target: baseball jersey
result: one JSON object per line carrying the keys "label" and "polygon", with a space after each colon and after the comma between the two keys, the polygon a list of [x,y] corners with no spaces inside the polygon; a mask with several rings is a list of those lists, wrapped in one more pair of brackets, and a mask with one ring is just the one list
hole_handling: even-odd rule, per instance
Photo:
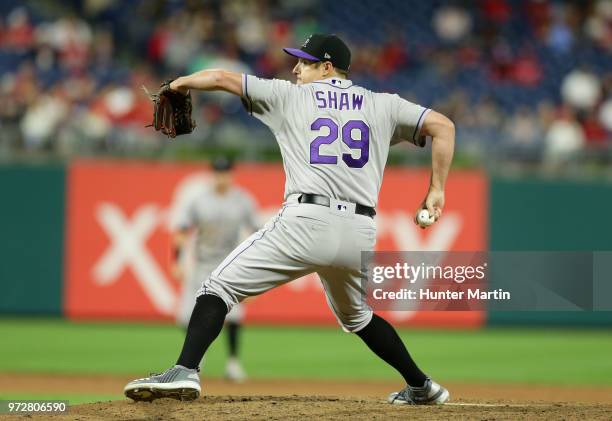
{"label": "baseball jersey", "polygon": [[416,143],[428,109],[405,100],[394,94],[372,92],[345,79],[332,78],[301,85],[282,80],[269,80],[243,74],[243,101],[249,113],[260,120],[270,128],[279,144],[286,176],[285,197],[295,193],[311,193],[370,206],[376,206],[390,145],[405,140]]}
{"label": "baseball jersey", "polygon": [[177,216],[176,226],[180,229],[196,228],[195,245],[195,257],[198,262],[209,262],[220,261],[232,251],[240,241],[241,229],[245,227],[252,231],[257,229],[254,201],[249,194],[237,187],[233,187],[223,194],[217,193],[212,186],[206,186],[206,189],[193,199]]}

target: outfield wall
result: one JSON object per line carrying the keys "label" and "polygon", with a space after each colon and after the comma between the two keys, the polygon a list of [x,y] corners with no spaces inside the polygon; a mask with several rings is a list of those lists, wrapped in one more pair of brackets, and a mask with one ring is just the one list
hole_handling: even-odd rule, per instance
{"label": "outfield wall", "polygon": [[[209,176],[208,170],[198,165],[171,164],[165,163],[76,161],[72,164],[67,175],[68,195],[65,306],[65,314],[72,319],[172,319],[179,299],[179,285],[170,275],[170,237],[172,217],[188,197],[203,188]],[[457,171],[449,182],[447,199],[450,204],[445,211],[445,219],[430,230],[421,230],[412,223],[412,213],[425,193],[430,175],[424,169],[387,169],[378,207],[378,248],[382,250],[413,249],[429,249],[476,250],[486,248],[487,234],[486,214],[487,188],[485,177],[478,171]],[[337,324],[327,306],[322,287],[316,275],[309,275],[248,301],[247,320],[258,323]],[[234,172],[235,182],[253,194],[257,202],[261,225],[279,211],[283,199],[284,181],[282,166],[275,164],[242,164]],[[386,315],[398,325],[480,326],[486,318],[482,312],[448,313],[393,312]]]}
{"label": "outfield wall", "polygon": [[62,315],[62,295],[64,236],[65,172],[63,166],[34,166],[13,165],[0,167],[0,313],[25,314]]}
{"label": "outfield wall", "polygon": [[[556,180],[532,178],[511,179],[493,177],[490,183],[490,230],[489,245],[491,250],[573,251],[594,250],[612,250],[612,198],[612,184],[604,182]],[[489,312],[488,318],[489,324],[539,324],[562,325],[612,325],[612,312]],[[575,280],[582,283],[586,280]]]}
{"label": "outfield wall", "polygon": [[[75,319],[172,320],[180,286],[170,275],[170,222],[178,207],[208,181],[209,169],[197,164],[86,160],[78,160],[67,166],[0,166],[0,185],[3,195],[0,226],[3,262],[0,266],[0,313],[62,315]],[[454,171],[449,181],[444,218],[430,229],[421,231],[412,222],[412,213],[425,193],[429,173],[423,169],[387,168],[378,208],[378,250],[611,250],[612,220],[600,217],[595,225],[592,217],[581,217],[588,211],[608,216],[612,210],[612,185],[604,183],[489,178],[480,171]],[[259,323],[336,324],[326,304],[320,284],[314,275],[296,281],[250,301],[247,307],[247,320]],[[242,164],[236,169],[235,181],[256,196],[261,224],[276,213],[282,201],[284,176],[280,164]],[[480,327],[488,317],[480,312],[392,312],[385,315],[398,325],[462,327]],[[522,313],[489,313],[489,323],[539,323],[612,325],[612,313]]]}

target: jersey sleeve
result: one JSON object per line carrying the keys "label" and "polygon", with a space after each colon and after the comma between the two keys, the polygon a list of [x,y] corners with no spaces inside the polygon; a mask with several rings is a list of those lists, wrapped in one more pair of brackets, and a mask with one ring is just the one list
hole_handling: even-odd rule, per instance
{"label": "jersey sleeve", "polygon": [[269,127],[273,129],[277,127],[282,123],[284,116],[283,110],[285,102],[290,91],[295,85],[287,81],[275,79],[264,79],[249,75],[243,74],[242,78],[243,99],[243,103],[249,113],[260,120]]}
{"label": "jersey sleeve", "polygon": [[419,146],[425,146],[425,137],[421,135],[420,131],[426,116],[431,110],[422,106],[403,99],[397,95],[392,96],[391,114],[394,119],[393,123],[395,127],[393,133],[391,143],[392,145],[403,141],[407,141]]}

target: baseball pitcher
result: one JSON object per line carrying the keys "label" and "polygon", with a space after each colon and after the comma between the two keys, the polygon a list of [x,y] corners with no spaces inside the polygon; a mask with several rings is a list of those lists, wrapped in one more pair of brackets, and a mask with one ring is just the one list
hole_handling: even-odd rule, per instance
{"label": "baseball pitcher", "polygon": [[404,140],[420,145],[426,135],[432,138],[432,171],[429,188],[422,205],[436,221],[443,213],[445,184],[453,156],[455,131],[453,123],[443,115],[390,94],[373,92],[348,80],[351,54],[346,44],[336,35],[312,34],[299,49],[285,48],[285,52],[298,58],[293,71],[297,84],[281,80],[266,80],[254,76],[219,70],[205,70],[174,80],[169,88],[185,95],[192,89],[207,91],[222,90],[241,97],[249,113],[271,129],[280,147],[286,176],[285,201],[277,215],[229,254],[204,282],[197,294],[197,302],[191,316],[183,348],[176,364],[163,373],[128,383],[124,390],[126,396],[138,401],[147,401],[164,397],[186,400],[196,399],[201,391],[198,372],[201,359],[222,328],[226,313],[247,297],[254,296],[313,272],[319,275],[331,310],[344,330],[356,334],[378,356],[397,370],[406,382],[405,388],[390,395],[388,401],[394,404],[442,404],[449,399],[448,391],[425,375],[413,360],[393,327],[369,308],[362,300],[361,271],[361,251],[373,250],[376,238],[375,210],[390,145]]}
{"label": "baseball pitcher", "polygon": [[[182,281],[181,296],[177,310],[176,318],[179,325],[187,327],[191,313],[196,303],[196,294],[202,283],[221,262],[239,243],[241,231],[245,228],[251,232],[258,230],[254,201],[249,194],[232,183],[232,174],[233,162],[225,157],[218,157],[212,161],[213,176],[211,182],[180,211],[175,222],[174,242],[176,259],[173,269],[174,277]],[[244,311],[239,303],[231,309],[226,318],[226,332],[228,339],[228,358],[225,371],[226,379],[239,382],[247,377],[238,357],[239,338]],[[186,276],[182,259],[189,236],[192,231],[195,237],[194,251],[195,259],[193,270]]]}

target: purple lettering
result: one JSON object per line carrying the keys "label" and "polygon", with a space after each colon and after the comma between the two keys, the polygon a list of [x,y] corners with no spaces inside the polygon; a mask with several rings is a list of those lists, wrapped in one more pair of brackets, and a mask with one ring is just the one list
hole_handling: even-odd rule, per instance
{"label": "purple lettering", "polygon": [[326,107],[326,103],[324,95],[324,92],[320,91],[316,91],[315,94],[315,96],[317,100],[317,104],[318,108],[324,108]]}
{"label": "purple lettering", "polygon": [[363,101],[363,95],[361,95],[353,94],[352,97],[353,109],[356,109],[361,110],[362,105]]}
{"label": "purple lettering", "polygon": [[346,92],[342,92],[340,96],[340,103],[339,108],[340,110],[345,109],[349,109],[349,102],[348,95]]}
{"label": "purple lettering", "polygon": [[[328,91],[328,108],[331,108],[337,109],[337,95],[335,91]],[[333,107],[332,108],[332,103],[333,103]]]}
{"label": "purple lettering", "polygon": [[316,137],[310,145],[310,164],[337,164],[337,156],[322,155],[318,152],[321,145],[334,143],[338,136],[338,125],[332,120],[328,118],[319,118],[311,124],[311,131],[318,131],[323,127],[329,128],[329,134]]}
{"label": "purple lettering", "polygon": [[[351,149],[351,153],[346,153],[342,154],[342,159],[347,166],[351,168],[363,168],[369,160],[369,136],[370,128],[364,121],[358,120],[349,120],[342,128],[342,141]],[[329,130],[329,134],[317,136],[310,144],[310,164],[337,164],[337,156],[331,155],[322,155],[319,150],[322,145],[328,145],[337,140],[339,132],[339,127],[332,119],[319,117],[311,125],[311,131],[317,131],[326,126]],[[355,159],[352,155],[353,150],[359,151],[359,157]],[[357,131],[360,135],[356,140],[353,136],[353,131]]]}
{"label": "purple lettering", "polygon": [[[353,158],[351,153],[344,153],[342,156],[343,161],[351,168],[362,168],[369,161],[369,128],[366,123],[360,120],[350,120],[342,127],[342,140],[349,148],[359,150],[360,154],[359,158]],[[359,131],[360,135],[360,139],[354,139],[352,131],[354,130]]]}

